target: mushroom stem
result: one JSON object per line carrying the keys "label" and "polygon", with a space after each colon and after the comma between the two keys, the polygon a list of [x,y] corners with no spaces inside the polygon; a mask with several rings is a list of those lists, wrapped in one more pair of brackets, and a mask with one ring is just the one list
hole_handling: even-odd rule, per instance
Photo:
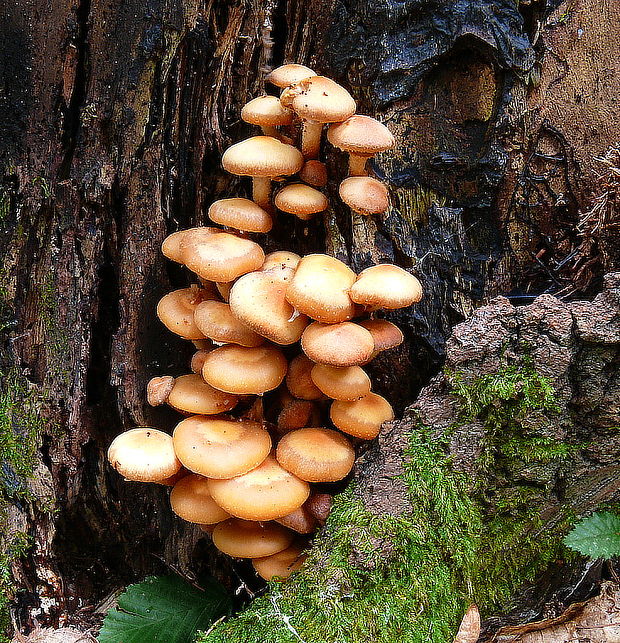
{"label": "mushroom stem", "polygon": [[302,133],[301,150],[305,159],[317,159],[319,155],[323,123],[303,120]]}
{"label": "mushroom stem", "polygon": [[275,126],[269,125],[262,125],[261,128],[265,136],[270,136],[279,140],[281,140],[282,136],[281,134]]}
{"label": "mushroom stem", "polygon": [[366,163],[369,156],[358,155],[351,153],[349,157],[349,176],[367,176]]}
{"label": "mushroom stem", "polygon": [[271,179],[268,177],[264,177],[253,177],[253,201],[258,205],[268,212],[272,212],[272,208],[270,200],[271,184]]}

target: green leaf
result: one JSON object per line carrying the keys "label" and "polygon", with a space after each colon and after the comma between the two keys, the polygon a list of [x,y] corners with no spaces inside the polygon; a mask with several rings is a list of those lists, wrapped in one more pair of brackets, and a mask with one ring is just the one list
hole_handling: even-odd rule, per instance
{"label": "green leaf", "polygon": [[564,539],[564,544],[584,555],[593,558],[610,558],[620,555],[620,516],[607,512],[593,513],[593,515],[579,522]]}
{"label": "green leaf", "polygon": [[221,616],[230,612],[231,602],[224,588],[215,579],[209,579],[203,590],[196,588],[178,577],[172,576],[151,577],[140,583],[130,586],[118,597],[118,606],[107,613],[98,637],[99,643],[192,643],[195,639],[197,629],[206,629]]}

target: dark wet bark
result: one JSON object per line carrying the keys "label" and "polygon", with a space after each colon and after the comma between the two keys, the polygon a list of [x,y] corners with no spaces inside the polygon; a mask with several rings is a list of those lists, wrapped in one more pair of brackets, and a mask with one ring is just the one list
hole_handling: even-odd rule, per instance
{"label": "dark wet bark", "polygon": [[[282,217],[267,246],[307,252],[325,250],[348,261],[357,270],[383,259],[415,270],[425,285],[426,297],[421,306],[389,316],[406,331],[406,345],[376,361],[371,370],[378,387],[402,410],[439,369],[450,330],[490,297],[502,294],[521,304],[541,293],[588,294],[601,288],[601,274],[619,264],[612,220],[576,227],[607,188],[596,176],[601,167],[595,160],[618,142],[619,105],[617,76],[619,7],[612,1],[544,2],[461,0],[457,2],[311,2],[304,0],[240,2],[179,0],[91,0],[9,3],[0,31],[3,40],[1,162],[3,315],[7,318],[1,369],[21,372],[42,397],[41,412],[45,420],[32,498],[15,504],[10,521],[31,535],[36,550],[16,566],[21,617],[39,608],[37,595],[49,597],[41,617],[53,622],[78,608],[77,597],[89,606],[121,584],[163,568],[160,559],[187,569],[198,559],[223,579],[230,575],[229,563],[197,543],[200,533],[171,519],[164,490],[125,484],[104,466],[105,447],[121,429],[144,423],[171,428],[174,416],[145,406],[145,384],[152,375],[185,373],[189,349],[166,333],[154,316],[156,302],[169,288],[187,283],[187,275],[163,261],[158,248],[166,233],[205,221],[205,208],[216,197],[248,193],[248,183],[224,175],[218,164],[222,148],[251,131],[239,121],[239,106],[261,91],[262,69],[285,60],[306,63],[344,83],[358,100],[361,112],[381,116],[397,136],[398,149],[373,164],[376,174],[390,183],[394,207],[381,220],[353,218],[333,197],[329,215],[305,227]],[[327,160],[333,175],[343,176],[346,159],[330,150]]]}

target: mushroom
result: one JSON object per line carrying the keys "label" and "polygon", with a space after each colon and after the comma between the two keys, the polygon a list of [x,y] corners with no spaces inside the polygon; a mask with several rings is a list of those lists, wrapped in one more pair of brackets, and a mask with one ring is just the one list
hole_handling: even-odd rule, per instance
{"label": "mushroom", "polygon": [[350,290],[349,295],[353,301],[365,306],[368,310],[385,309],[396,309],[406,307],[421,300],[423,292],[420,282],[416,277],[405,270],[392,264],[379,264],[366,269],[360,273]]}
{"label": "mushroom", "polygon": [[305,504],[299,508],[281,518],[276,519],[276,522],[300,534],[310,534],[317,528],[317,519],[310,513]]}
{"label": "mushroom", "polygon": [[223,479],[244,474],[260,465],[271,452],[271,439],[269,434],[260,423],[247,420],[234,420],[224,417],[212,418],[200,416],[193,416],[182,421],[175,428],[172,439],[177,456],[186,468],[193,472],[210,478]]}
{"label": "mushroom", "polygon": [[166,402],[173,408],[183,413],[189,414],[214,415],[228,411],[234,408],[238,402],[238,397],[230,393],[225,393],[211,386],[203,380],[200,374],[186,374],[176,378],[172,389]]}
{"label": "mushroom", "polygon": [[208,293],[194,284],[191,288],[178,289],[167,294],[158,302],[156,313],[162,323],[172,332],[186,339],[195,340],[205,339],[204,334],[199,330],[194,321],[194,311],[201,302],[209,298]]}
{"label": "mushroom", "polygon": [[294,308],[286,301],[287,288],[293,276],[293,270],[280,264],[276,267],[247,274],[236,281],[231,290],[229,300],[232,313],[238,320],[258,334],[278,344],[288,345],[298,341],[309,321],[305,315],[296,315]]}
{"label": "mushroom", "polygon": [[369,376],[358,366],[340,367],[336,367],[323,364],[317,364],[312,368],[311,375],[312,380],[321,392],[333,399],[351,401],[359,399],[369,394],[371,389],[371,382]]}
{"label": "mushroom", "polygon": [[326,323],[335,323],[345,321],[355,316],[356,310],[355,304],[351,300],[348,293],[356,278],[355,273],[344,263],[333,257],[323,254],[310,254],[302,258],[286,291],[286,299],[296,310],[318,321]]}
{"label": "mushroom", "polygon": [[288,389],[293,396],[302,400],[317,400],[323,398],[323,394],[311,377],[311,371],[316,364],[305,355],[300,354],[290,362],[288,371],[286,377],[286,384]]}
{"label": "mushroom", "polygon": [[191,359],[190,365],[191,371],[197,374],[201,374],[203,365],[204,365],[204,360],[206,356],[211,350],[207,350],[201,349],[194,353]]}
{"label": "mushroom", "polygon": [[367,440],[374,439],[378,434],[383,423],[394,419],[394,414],[391,405],[382,396],[371,393],[359,400],[350,402],[337,400],[332,403],[330,410],[330,417],[335,426],[345,433]]}
{"label": "mushroom", "polygon": [[302,136],[301,147],[304,158],[309,159],[317,159],[319,154],[322,129],[324,124],[344,121],[355,113],[356,107],[355,101],[344,88],[331,79],[321,76],[314,76],[301,80],[283,91],[280,100],[283,105],[292,109],[302,118]]}
{"label": "mushroom", "polygon": [[277,194],[275,198],[275,204],[277,208],[284,212],[292,214],[305,221],[312,219],[313,215],[326,210],[329,204],[327,198],[319,191],[309,186],[302,183],[293,183],[282,188]]}
{"label": "mushroom", "polygon": [[173,512],[186,521],[199,524],[214,524],[229,519],[230,515],[215,503],[208,490],[207,478],[194,474],[190,474],[178,481],[170,492],[170,503]]}
{"label": "mushroom", "polygon": [[380,214],[385,212],[389,206],[389,197],[387,189],[385,185],[379,181],[373,178],[365,176],[351,176],[340,183],[339,194],[343,202],[349,206],[355,212],[362,215]]}
{"label": "mushroom", "polygon": [[312,425],[312,420],[318,416],[316,407],[311,401],[296,399],[293,398],[284,405],[277,418],[277,429],[279,434],[284,434],[290,431]]}
{"label": "mushroom", "polygon": [[220,232],[222,231],[217,228],[213,227],[196,227],[175,232],[166,237],[163,242],[161,248],[163,254],[169,259],[178,263],[183,263],[181,256],[181,242],[186,236],[190,236],[199,230],[203,234],[211,233],[212,234]]}
{"label": "mushroom", "polygon": [[349,176],[366,176],[366,160],[379,152],[391,149],[395,143],[394,137],[385,125],[373,118],[355,114],[343,122],[332,124],[328,130],[327,137],[330,143],[341,150],[349,153]]}
{"label": "mushroom", "polygon": [[262,521],[278,519],[301,507],[310,495],[310,488],[307,482],[303,481],[280,466],[274,457],[270,455],[257,467],[248,473],[226,480],[209,479],[209,489],[216,502],[232,515],[243,519]]}
{"label": "mushroom", "polygon": [[207,337],[219,343],[232,343],[247,347],[255,347],[264,343],[265,339],[250,328],[234,315],[229,304],[216,301],[205,301],[198,305],[194,313],[194,321],[199,330]]}
{"label": "mushroom", "polygon": [[265,135],[280,139],[282,134],[275,127],[289,125],[292,123],[294,114],[293,111],[283,106],[277,97],[265,95],[253,99],[244,105],[241,111],[241,116],[242,120],[250,124],[260,126]]}
{"label": "mushroom", "polygon": [[212,535],[214,545],[225,554],[237,558],[260,558],[277,553],[289,547],[294,537],[293,533],[279,524],[248,521],[232,518],[217,525]]}
{"label": "mushroom", "polygon": [[319,493],[317,494],[312,494],[304,506],[312,516],[314,516],[322,525],[326,521],[331,511],[333,500],[331,495],[324,493]]}
{"label": "mushroom", "polygon": [[304,165],[298,174],[299,178],[304,182],[315,187],[326,187],[328,178],[326,165],[320,161],[315,159],[309,159],[304,164]]}
{"label": "mushroom", "polygon": [[229,296],[233,283],[231,282],[220,282],[216,284],[216,288],[220,296],[224,302],[229,303]]}
{"label": "mushroom", "polygon": [[303,552],[303,546],[294,544],[286,549],[270,556],[252,559],[252,564],[257,573],[266,581],[284,581],[295,571],[301,568],[307,556]]}
{"label": "mushroom", "polygon": [[281,351],[272,346],[262,346],[251,348],[230,344],[214,350],[206,356],[203,367],[202,375],[206,382],[220,390],[241,395],[252,394],[258,395],[276,388],[281,384],[287,371],[288,363]]}
{"label": "mushroom", "polygon": [[272,229],[273,223],[271,215],[253,201],[243,198],[229,198],[218,200],[211,204],[208,211],[208,215],[211,220],[227,227],[242,231],[257,233],[267,233]]}
{"label": "mushroom", "polygon": [[340,433],[327,428],[313,427],[299,429],[288,433],[282,437],[277,446],[276,457],[281,466],[303,480],[314,483],[333,482],[340,480],[347,476],[351,470],[355,461],[355,452],[349,440]]}
{"label": "mushroom", "polygon": [[301,346],[306,355],[314,362],[339,367],[360,365],[366,363],[374,351],[374,342],[372,336],[366,329],[352,322],[345,322],[334,324],[325,324],[318,322],[314,322],[305,329],[301,339]]}
{"label": "mushroom", "polygon": [[303,165],[303,158],[299,150],[272,137],[264,136],[255,136],[235,144],[225,151],[222,157],[222,166],[229,172],[236,175],[251,176],[253,180],[253,201],[267,211],[271,211],[270,194],[271,180],[278,177],[290,175],[297,173]]}
{"label": "mushroom", "polygon": [[211,233],[205,233],[197,229],[192,235],[186,235],[180,242],[182,262],[192,271],[204,279],[217,282],[229,282],[246,273],[258,269],[263,264],[265,256],[261,247],[253,241],[225,232]]}
{"label": "mushroom", "polygon": [[159,430],[147,427],[138,427],[122,433],[115,438],[108,449],[107,457],[112,467],[118,471],[126,480],[146,482],[160,482],[176,474],[181,469],[181,463],[175,454],[171,436]]}
{"label": "mushroom", "polygon": [[278,87],[283,88],[298,82],[306,78],[317,75],[313,70],[301,64],[290,63],[280,66],[273,70],[266,76],[265,80],[270,83]]}
{"label": "mushroom", "polygon": [[175,378],[170,376],[153,377],[147,384],[147,401],[149,405],[154,407],[162,405],[166,403],[168,397],[174,386]]}
{"label": "mushroom", "polygon": [[374,354],[399,346],[404,340],[404,336],[401,330],[394,324],[384,319],[369,319],[357,322],[369,331],[373,337],[375,348]]}
{"label": "mushroom", "polygon": [[301,258],[298,254],[287,251],[275,251],[265,256],[265,261],[259,270],[263,271],[267,271],[273,268],[289,268],[293,270],[296,268]]}

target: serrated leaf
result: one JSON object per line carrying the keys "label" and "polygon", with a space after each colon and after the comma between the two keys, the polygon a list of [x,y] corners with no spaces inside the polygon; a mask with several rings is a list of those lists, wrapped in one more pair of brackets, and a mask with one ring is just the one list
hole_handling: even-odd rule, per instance
{"label": "serrated leaf", "polygon": [[594,514],[576,524],[573,529],[564,539],[564,544],[584,555],[593,558],[610,558],[620,555],[620,516],[607,512],[603,512]]}
{"label": "serrated leaf", "polygon": [[206,629],[217,619],[230,611],[231,605],[230,599],[222,586],[215,579],[210,579],[201,590],[189,584],[180,578],[172,576],[151,577],[140,583],[130,586],[118,597],[118,606],[107,613],[98,637],[99,643],[193,643],[198,629]]}

